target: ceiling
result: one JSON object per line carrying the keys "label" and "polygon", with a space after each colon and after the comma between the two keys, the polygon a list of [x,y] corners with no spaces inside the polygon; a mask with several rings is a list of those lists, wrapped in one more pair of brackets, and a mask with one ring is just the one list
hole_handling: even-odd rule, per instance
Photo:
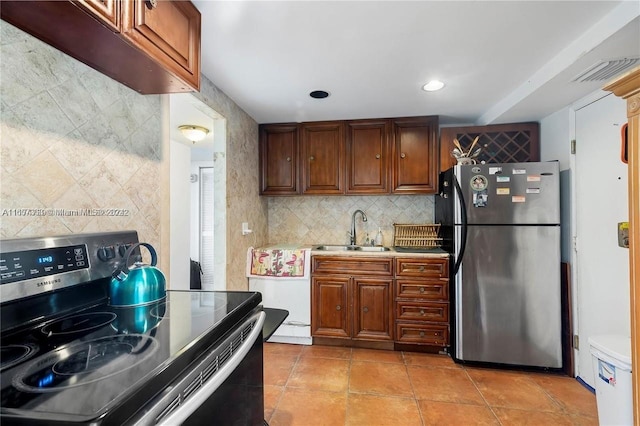
{"label": "ceiling", "polygon": [[[491,124],[538,120],[601,88],[607,80],[585,83],[570,81],[578,74],[601,60],[640,56],[640,1],[408,1],[284,1],[218,1],[194,0],[202,15],[202,73],[259,123],[290,122],[426,115],[439,115],[441,124]],[[439,92],[424,92],[420,87],[435,77],[447,85]],[[327,90],[331,96],[320,100],[309,97],[310,91]]]}

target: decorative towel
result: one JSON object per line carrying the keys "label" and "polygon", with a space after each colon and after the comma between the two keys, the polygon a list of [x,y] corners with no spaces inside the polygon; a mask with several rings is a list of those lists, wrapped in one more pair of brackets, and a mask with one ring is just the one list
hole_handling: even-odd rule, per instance
{"label": "decorative towel", "polygon": [[246,273],[247,277],[267,277],[290,278],[304,278],[308,277],[310,264],[309,259],[310,249],[300,248],[300,246],[291,246],[281,245],[254,249],[256,248],[250,247],[247,253],[247,269]]}

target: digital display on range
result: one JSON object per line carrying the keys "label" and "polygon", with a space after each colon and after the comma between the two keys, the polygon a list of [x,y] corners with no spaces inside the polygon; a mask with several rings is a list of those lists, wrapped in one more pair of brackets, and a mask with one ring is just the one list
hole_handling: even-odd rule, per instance
{"label": "digital display on range", "polygon": [[49,264],[53,263],[54,259],[53,256],[49,255],[47,256],[38,257],[37,261],[39,265],[40,264]]}
{"label": "digital display on range", "polygon": [[3,253],[0,254],[0,284],[6,284],[18,281],[28,280],[81,269],[85,269],[89,267],[86,245],[80,245]]}

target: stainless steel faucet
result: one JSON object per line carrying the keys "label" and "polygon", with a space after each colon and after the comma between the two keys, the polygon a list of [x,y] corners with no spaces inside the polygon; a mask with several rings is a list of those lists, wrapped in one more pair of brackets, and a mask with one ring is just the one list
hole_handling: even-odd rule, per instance
{"label": "stainless steel faucet", "polygon": [[350,245],[356,245],[356,235],[355,222],[356,214],[359,213],[361,214],[363,222],[367,222],[367,217],[364,211],[363,211],[359,209],[355,211],[354,211],[352,215],[351,226],[351,232],[349,233],[350,239]]}

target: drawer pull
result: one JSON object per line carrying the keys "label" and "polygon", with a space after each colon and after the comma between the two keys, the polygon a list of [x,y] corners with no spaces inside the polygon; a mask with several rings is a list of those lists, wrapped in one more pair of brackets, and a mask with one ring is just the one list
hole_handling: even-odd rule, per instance
{"label": "drawer pull", "polygon": [[425,314],[425,313],[424,309],[420,309],[420,314],[424,316]]}
{"label": "drawer pull", "polygon": [[425,288],[424,287],[420,287],[420,293],[424,293],[425,292]]}
{"label": "drawer pull", "polygon": [[369,311],[368,307],[365,306],[363,309],[363,312],[367,313]]}
{"label": "drawer pull", "polygon": [[375,158],[378,159],[382,158],[381,157],[380,154],[376,154]]}
{"label": "drawer pull", "polygon": [[337,305],[336,308],[337,311],[340,311],[341,309],[341,305]]}
{"label": "drawer pull", "polygon": [[420,331],[419,335],[421,336],[419,337],[424,337],[425,336],[425,332],[424,331]]}
{"label": "drawer pull", "polygon": [[425,268],[422,264],[419,268],[420,273],[421,272],[424,272]]}

